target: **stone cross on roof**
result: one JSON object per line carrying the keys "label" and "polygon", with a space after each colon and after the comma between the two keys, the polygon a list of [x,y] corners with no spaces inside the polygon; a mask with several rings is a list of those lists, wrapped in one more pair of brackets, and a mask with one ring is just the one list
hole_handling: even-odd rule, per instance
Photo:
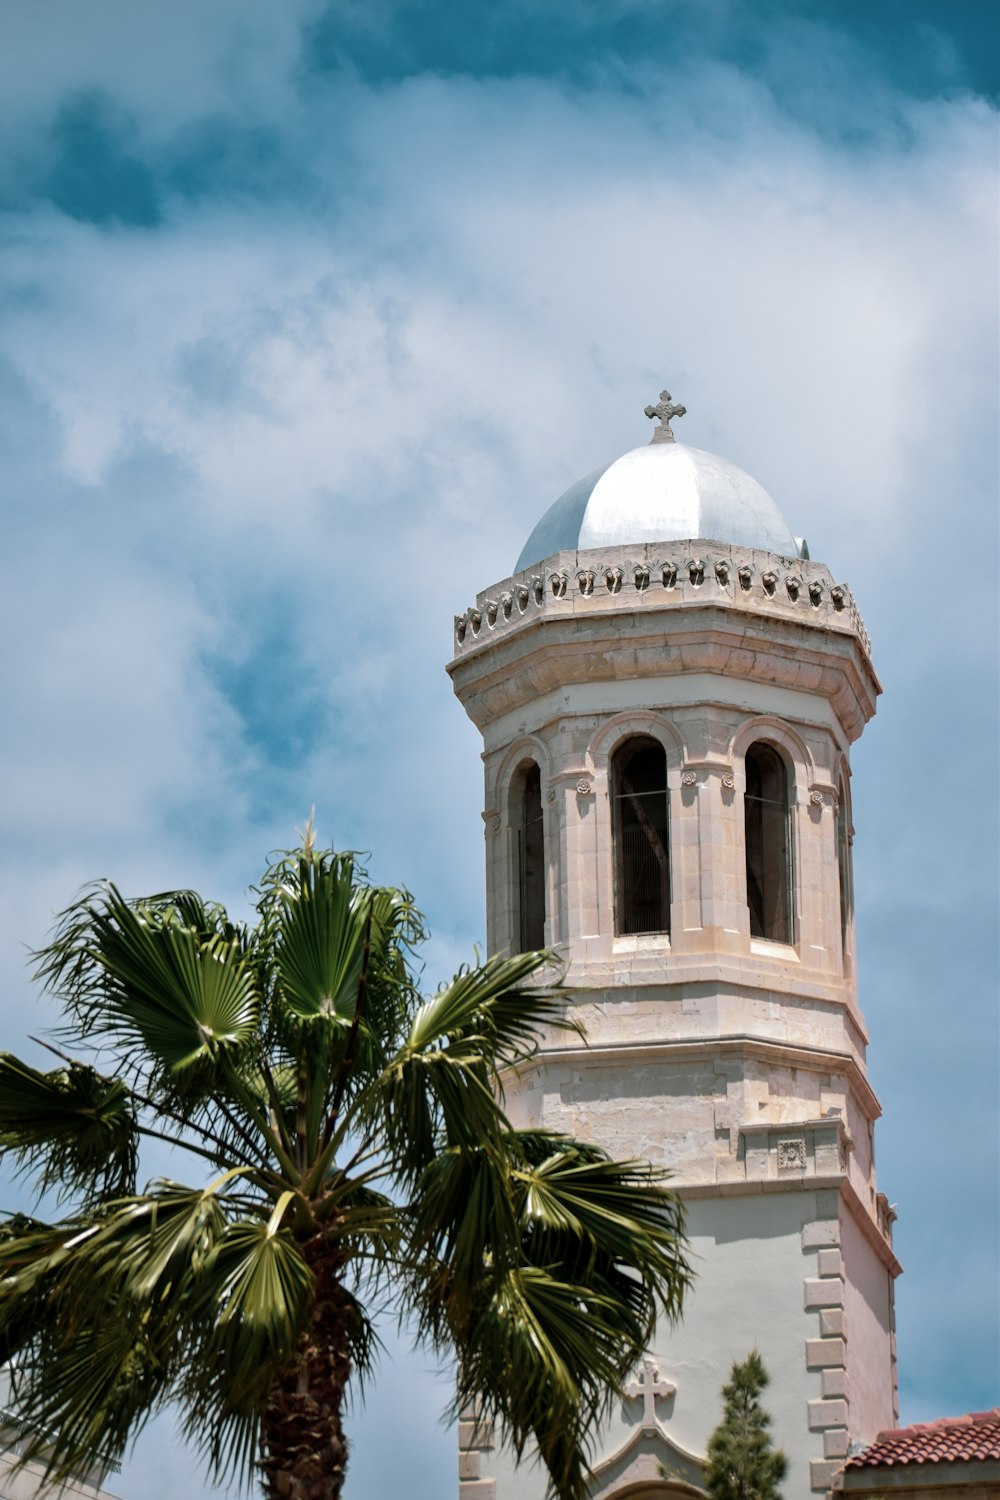
{"label": "stone cross on roof", "polygon": [[670,391],[662,390],[658,404],[645,406],[644,413],[649,418],[659,417],[661,425],[653,430],[651,441],[676,441],[670,426],[670,419],[686,415],[686,406],[672,403]]}
{"label": "stone cross on roof", "polygon": [[670,1382],[659,1378],[658,1365],[646,1358],[642,1364],[638,1376],[630,1380],[624,1387],[626,1397],[630,1400],[642,1399],[643,1403],[642,1429],[646,1432],[655,1432],[658,1427],[655,1409],[656,1397],[666,1397],[675,1393],[677,1387]]}

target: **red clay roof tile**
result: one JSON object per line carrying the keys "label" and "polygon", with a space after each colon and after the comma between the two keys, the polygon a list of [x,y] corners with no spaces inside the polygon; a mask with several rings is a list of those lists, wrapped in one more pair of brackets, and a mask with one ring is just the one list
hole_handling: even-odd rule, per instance
{"label": "red clay roof tile", "polygon": [[1000,1406],[993,1409],[882,1432],[871,1446],[847,1462],[846,1469],[887,1467],[897,1465],[986,1460],[1000,1460]]}

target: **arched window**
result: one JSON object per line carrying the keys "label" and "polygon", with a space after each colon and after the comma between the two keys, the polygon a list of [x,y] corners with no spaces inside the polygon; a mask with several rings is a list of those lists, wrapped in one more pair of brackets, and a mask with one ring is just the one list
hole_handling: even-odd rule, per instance
{"label": "arched window", "polygon": [[615,921],[617,934],[658,932],[670,933],[670,876],[668,834],[668,802],[666,756],[661,743],[649,737],[638,737],[627,740],[616,752],[612,764],[613,828],[615,869]]}
{"label": "arched window", "polygon": [[746,855],[746,886],[752,936],[784,943],[792,942],[791,829],[787,769],[781,757],[770,745],[757,742],[747,750],[745,758],[746,782],[745,805]]}
{"label": "arched window", "polygon": [[523,768],[518,781],[512,789],[512,819],[516,833],[517,925],[518,952],[528,952],[543,948],[545,944],[545,869],[541,780],[539,767],[533,762]]}
{"label": "arched window", "polygon": [[848,938],[853,912],[853,889],[850,841],[850,814],[846,783],[842,780],[839,787],[839,798],[837,818],[837,849],[841,922],[842,948],[846,959],[848,949]]}

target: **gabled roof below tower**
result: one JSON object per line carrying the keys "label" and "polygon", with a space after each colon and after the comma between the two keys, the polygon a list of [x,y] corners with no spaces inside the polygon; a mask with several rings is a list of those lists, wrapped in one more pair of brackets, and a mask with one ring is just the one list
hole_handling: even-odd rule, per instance
{"label": "gabled roof below tower", "polygon": [[847,1461],[835,1488],[855,1495],[931,1495],[1000,1497],[1000,1407],[993,1409],[882,1432],[873,1444]]}

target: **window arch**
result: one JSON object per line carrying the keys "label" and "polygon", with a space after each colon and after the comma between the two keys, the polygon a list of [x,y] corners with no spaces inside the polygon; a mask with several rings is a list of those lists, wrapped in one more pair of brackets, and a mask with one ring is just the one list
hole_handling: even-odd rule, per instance
{"label": "window arch", "polygon": [[520,770],[511,788],[512,825],[515,835],[515,890],[516,920],[512,926],[518,952],[534,951],[545,947],[545,869],[544,828],[540,770],[536,762],[528,762]]}
{"label": "window arch", "polygon": [[661,742],[648,736],[635,736],[621,744],[612,759],[613,842],[614,848],[615,926],[617,934],[648,933],[669,933],[671,895],[668,832],[668,800],[666,754]]}
{"label": "window arch", "polygon": [[744,801],[745,807],[746,884],[751,936],[784,943],[792,943],[792,843],[788,772],[784,760],[772,746],[756,741],[745,753],[746,788]]}

